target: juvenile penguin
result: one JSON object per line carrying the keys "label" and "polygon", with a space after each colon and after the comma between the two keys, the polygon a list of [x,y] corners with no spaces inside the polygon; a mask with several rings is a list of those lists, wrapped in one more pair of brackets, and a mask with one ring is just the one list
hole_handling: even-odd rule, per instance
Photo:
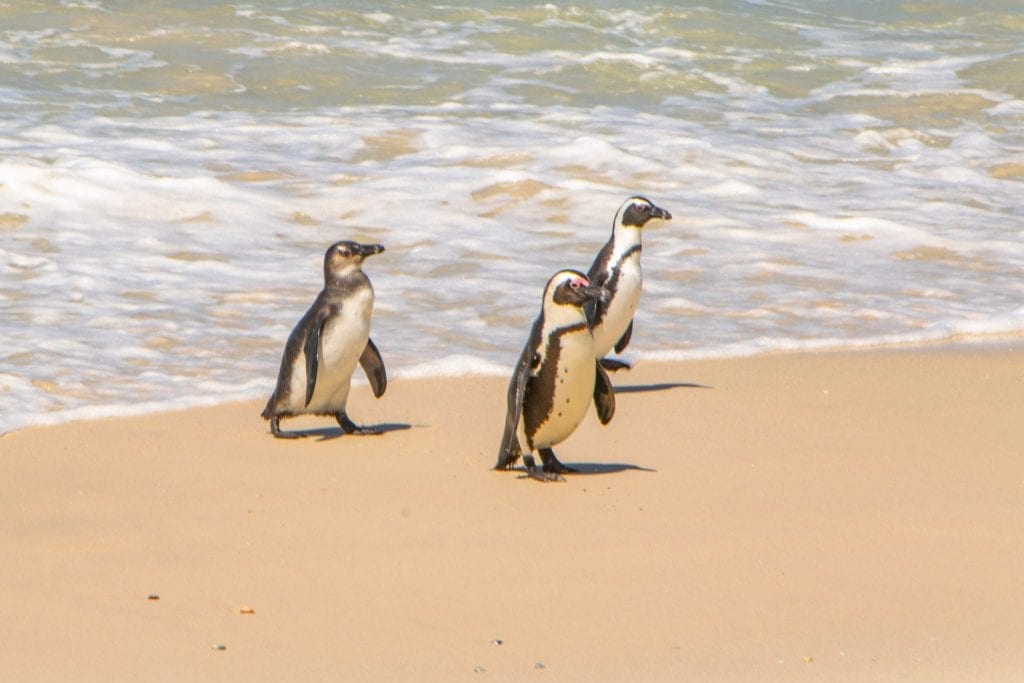
{"label": "juvenile penguin", "polygon": [[[575,471],[561,463],[551,448],[570,436],[583,419],[593,398],[601,422],[606,425],[615,413],[614,392],[609,378],[597,362],[593,338],[584,313],[584,305],[590,301],[606,301],[607,290],[592,284],[580,271],[564,270],[555,274],[546,285],[541,313],[534,323],[528,340],[518,360],[508,389],[506,422],[495,469],[512,469],[521,455],[530,477],[543,481],[560,479],[560,474]],[[531,453],[535,449],[539,452],[544,468],[537,467]]]}
{"label": "juvenile penguin", "polygon": [[278,438],[295,438],[304,435],[280,430],[280,418],[305,414],[334,416],[346,434],[379,433],[372,429],[359,427],[347,416],[346,407],[352,376],[357,363],[363,367],[375,396],[379,398],[385,391],[387,382],[385,365],[369,334],[374,294],[369,278],[361,271],[364,258],[385,251],[382,245],[340,241],[328,247],[324,259],[324,287],[311,307],[299,321],[291,333],[286,344],[275,389],[261,415],[270,422],[271,433]]}
{"label": "juvenile penguin", "polygon": [[587,306],[587,316],[592,328],[596,355],[604,368],[612,371],[630,367],[628,363],[603,357],[614,347],[616,353],[621,353],[630,341],[634,316],[640,299],[642,287],[642,274],[640,260],[642,228],[652,219],[671,220],[671,214],[643,197],[633,195],[622,204],[615,215],[611,237],[599,252],[587,275],[593,284],[605,287],[610,295],[607,301],[596,301]]}

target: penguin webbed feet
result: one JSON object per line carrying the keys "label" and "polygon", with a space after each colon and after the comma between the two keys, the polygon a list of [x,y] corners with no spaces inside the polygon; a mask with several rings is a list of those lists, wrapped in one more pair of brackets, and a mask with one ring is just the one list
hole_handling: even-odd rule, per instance
{"label": "penguin webbed feet", "polygon": [[280,427],[280,422],[281,416],[276,415],[269,417],[270,427],[272,435],[277,438],[288,439],[296,439],[308,436],[308,434],[292,432],[285,432]]}
{"label": "penguin webbed feet", "polygon": [[565,478],[558,472],[550,472],[537,465],[532,455],[523,455],[523,462],[526,470],[526,474],[520,478],[527,478],[539,481],[545,483],[557,481],[565,481]]}
{"label": "penguin webbed feet", "polygon": [[605,357],[598,361],[602,368],[610,372],[616,372],[622,370],[631,370],[631,364],[625,361]]}
{"label": "penguin webbed feet", "polygon": [[348,417],[346,413],[337,413],[335,417],[345,434],[352,435],[379,435],[383,434],[383,430],[377,427],[361,426],[357,425]]}
{"label": "penguin webbed feet", "polygon": [[542,448],[538,449],[543,465],[539,468],[531,454],[523,454],[523,460],[528,478],[544,482],[557,481],[565,481],[564,474],[578,471],[560,462],[551,448]]}
{"label": "penguin webbed feet", "polygon": [[544,472],[558,474],[573,473],[577,472],[577,470],[562,463],[558,460],[551,448],[541,448],[537,450],[542,459]]}

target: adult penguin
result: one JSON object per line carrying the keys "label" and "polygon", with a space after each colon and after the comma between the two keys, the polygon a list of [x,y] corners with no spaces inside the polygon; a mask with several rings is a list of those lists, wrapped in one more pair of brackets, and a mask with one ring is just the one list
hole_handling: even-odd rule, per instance
{"label": "adult penguin", "polygon": [[[506,422],[495,469],[512,469],[521,455],[530,477],[543,481],[562,479],[560,474],[575,471],[561,463],[551,449],[572,434],[582,421],[592,399],[602,424],[609,422],[614,414],[614,392],[608,376],[596,361],[593,337],[584,312],[584,305],[591,301],[607,300],[607,290],[591,283],[583,273],[564,269],[551,277],[545,288],[541,313],[533,325],[530,336],[520,356],[508,389]],[[531,454],[536,449],[544,465],[538,468]]]}
{"label": "adult penguin", "polygon": [[639,303],[642,287],[642,272],[640,262],[642,229],[652,219],[671,220],[671,214],[642,196],[632,196],[622,204],[615,215],[611,237],[599,252],[586,275],[594,285],[603,286],[610,292],[606,301],[597,301],[587,306],[587,316],[592,328],[596,355],[604,368],[612,371],[631,367],[624,361],[604,358],[614,346],[616,353],[621,353],[629,343],[632,332],[633,318]]}

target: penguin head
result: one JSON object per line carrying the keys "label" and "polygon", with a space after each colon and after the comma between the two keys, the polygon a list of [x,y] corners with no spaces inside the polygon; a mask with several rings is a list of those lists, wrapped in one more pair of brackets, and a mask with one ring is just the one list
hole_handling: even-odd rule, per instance
{"label": "penguin head", "polygon": [[369,256],[383,252],[385,248],[380,244],[361,244],[351,241],[340,241],[331,245],[326,251],[324,259],[324,267],[325,281],[340,277],[348,273],[360,270],[362,262]]}
{"label": "penguin head", "polygon": [[645,197],[639,196],[633,196],[628,199],[620,206],[615,219],[615,228],[619,226],[641,228],[651,219],[671,220],[672,216],[669,212],[655,205]]}
{"label": "penguin head", "polygon": [[583,273],[575,270],[564,270],[555,274],[549,281],[545,290],[545,305],[551,303],[557,306],[567,306],[582,309],[584,305],[590,301],[597,300],[606,303],[610,297],[608,290],[598,285],[593,285]]}

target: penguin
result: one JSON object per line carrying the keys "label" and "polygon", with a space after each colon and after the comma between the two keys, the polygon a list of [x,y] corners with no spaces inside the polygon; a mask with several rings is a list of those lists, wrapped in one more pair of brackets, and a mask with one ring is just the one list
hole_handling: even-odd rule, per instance
{"label": "penguin", "polygon": [[594,338],[596,355],[604,368],[613,371],[631,367],[627,362],[603,357],[614,347],[616,353],[621,353],[630,341],[634,315],[640,299],[642,287],[642,274],[640,260],[642,228],[652,219],[671,220],[671,214],[642,196],[632,196],[621,205],[614,217],[611,237],[598,253],[587,274],[593,284],[607,289],[610,295],[608,301],[594,301],[588,304],[586,312]]}
{"label": "penguin", "polygon": [[[604,288],[594,285],[579,271],[563,270],[551,277],[545,288],[541,313],[534,323],[528,340],[518,360],[508,388],[506,421],[495,470],[512,469],[521,455],[529,476],[540,481],[561,480],[561,474],[576,471],[559,462],[551,448],[569,437],[583,420],[592,398],[602,425],[611,421],[615,408],[614,391],[609,378],[596,359],[593,337],[584,312],[584,305],[591,301],[606,301],[608,294]],[[544,466],[538,468],[531,454],[536,448]]]}
{"label": "penguin", "polygon": [[272,434],[279,438],[296,438],[305,435],[280,430],[280,418],[304,414],[333,415],[346,434],[377,434],[380,430],[356,425],[347,415],[346,405],[353,373],[357,362],[367,375],[374,395],[378,398],[384,394],[387,383],[386,370],[380,354],[369,335],[374,293],[369,278],[361,271],[364,258],[385,251],[381,244],[360,244],[350,241],[339,241],[328,247],[324,259],[324,288],[290,334],[285,347],[276,386],[261,415],[269,421]]}

